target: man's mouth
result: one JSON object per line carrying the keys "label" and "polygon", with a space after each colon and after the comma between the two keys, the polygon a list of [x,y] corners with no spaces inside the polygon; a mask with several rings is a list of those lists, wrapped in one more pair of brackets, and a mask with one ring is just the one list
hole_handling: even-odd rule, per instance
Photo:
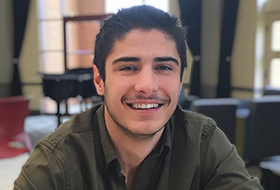
{"label": "man's mouth", "polygon": [[159,107],[163,105],[164,104],[150,103],[134,103],[132,104],[127,104],[128,106],[134,109],[144,110],[145,109],[154,109]]}

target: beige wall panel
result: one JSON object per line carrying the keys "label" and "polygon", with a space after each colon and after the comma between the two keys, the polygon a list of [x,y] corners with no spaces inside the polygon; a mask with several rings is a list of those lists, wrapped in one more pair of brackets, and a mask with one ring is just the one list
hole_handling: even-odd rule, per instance
{"label": "beige wall panel", "polygon": [[10,83],[12,79],[12,70],[13,44],[13,28],[12,7],[12,1],[4,0],[0,2],[0,83]]}
{"label": "beige wall panel", "polygon": [[192,66],[192,61],[193,59],[191,54],[189,50],[187,50],[187,68],[184,72],[183,79],[183,83],[190,83],[190,78]]}
{"label": "beige wall panel", "polygon": [[[192,65],[192,56],[188,49],[187,52],[187,62],[188,66],[186,70],[184,72],[183,79],[183,83],[189,83],[190,81],[190,76]],[[180,18],[180,9],[178,1],[172,1],[170,0],[169,3],[169,11],[168,11],[171,15],[178,16],[176,17]]]}
{"label": "beige wall panel", "polygon": [[218,81],[219,57],[220,51],[221,19],[221,0],[202,0],[202,17],[201,40],[202,43],[201,48],[201,83],[205,85],[210,85],[215,86]]}
{"label": "beige wall panel", "polygon": [[237,18],[235,38],[232,55],[232,60],[231,64],[232,72],[232,87],[237,87],[254,88],[255,57],[255,44],[256,30],[257,18],[256,1],[249,1],[239,1],[239,10]]}
{"label": "beige wall panel", "polygon": [[245,91],[233,90],[231,94],[232,98],[243,99],[249,99],[253,98],[254,94],[253,96],[253,92]]}
{"label": "beige wall panel", "polygon": [[278,0],[267,0],[267,1],[264,7],[264,12],[268,13],[269,12],[279,12],[280,10],[280,1]]}
{"label": "beige wall panel", "polygon": [[39,111],[40,109],[41,101],[43,96],[42,93],[42,87],[37,85],[27,85],[23,86],[23,92],[25,96],[32,96],[32,98],[29,104],[29,109],[33,111]]}
{"label": "beige wall panel", "polygon": [[36,0],[31,0],[33,1],[30,1],[29,13],[25,32],[25,37],[23,43],[20,57],[19,62],[21,77],[23,83],[34,83],[38,82],[39,83],[41,82],[41,78],[39,74],[38,75],[39,69],[39,49],[38,44],[37,15]]}

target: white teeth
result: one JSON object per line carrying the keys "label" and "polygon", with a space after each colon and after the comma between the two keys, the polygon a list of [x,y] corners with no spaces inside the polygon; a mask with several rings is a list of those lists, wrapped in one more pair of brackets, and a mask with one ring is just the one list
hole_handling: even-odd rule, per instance
{"label": "white teeth", "polygon": [[140,104],[136,103],[131,105],[133,106],[131,107],[138,109],[150,109],[155,108],[159,106],[160,105],[155,103],[147,104]]}

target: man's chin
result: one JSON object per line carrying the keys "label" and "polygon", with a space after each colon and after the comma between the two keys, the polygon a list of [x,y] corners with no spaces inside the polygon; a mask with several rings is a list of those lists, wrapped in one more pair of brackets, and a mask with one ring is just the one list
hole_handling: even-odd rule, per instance
{"label": "man's chin", "polygon": [[[125,134],[132,138],[136,140],[147,140],[151,139],[165,127],[156,128],[158,129],[152,130],[149,129],[151,129],[152,128],[148,128],[149,130],[151,131],[143,130],[143,127],[142,129],[137,131],[135,130],[131,130],[125,127],[121,126],[120,127]],[[147,127],[146,125],[145,127],[146,129]]]}

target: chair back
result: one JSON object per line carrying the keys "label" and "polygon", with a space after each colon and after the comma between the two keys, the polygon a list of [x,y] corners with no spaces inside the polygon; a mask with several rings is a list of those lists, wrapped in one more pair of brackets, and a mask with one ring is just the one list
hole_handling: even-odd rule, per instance
{"label": "chair back", "polygon": [[10,97],[0,98],[0,137],[12,137],[17,135],[23,132],[24,130],[24,119],[28,116],[30,112],[28,108],[28,106],[30,98],[22,96],[12,96],[14,97]]}
{"label": "chair back", "polygon": [[199,99],[199,97],[194,95],[188,95],[186,96],[184,92],[184,90],[183,88],[180,92],[178,103],[184,111],[185,110],[190,110],[190,106],[192,102],[193,101],[197,99]]}
{"label": "chair back", "polygon": [[280,95],[280,90],[279,86],[278,88],[270,86],[271,85],[266,85],[268,86],[265,86],[263,93],[264,96],[271,95]]}
{"label": "chair back", "polygon": [[236,110],[240,102],[236,99],[230,98],[216,98],[214,99],[199,99],[195,100],[192,102],[190,110],[196,112],[200,113],[211,118],[216,122],[218,126],[226,135],[231,143],[235,143],[236,118]]}
{"label": "chair back", "polygon": [[280,95],[274,95],[268,96],[268,95],[262,97],[258,99],[253,99],[250,106],[250,116],[248,119],[248,126],[246,126],[245,156],[246,159],[253,160],[258,160],[267,157],[275,155],[280,155]]}

